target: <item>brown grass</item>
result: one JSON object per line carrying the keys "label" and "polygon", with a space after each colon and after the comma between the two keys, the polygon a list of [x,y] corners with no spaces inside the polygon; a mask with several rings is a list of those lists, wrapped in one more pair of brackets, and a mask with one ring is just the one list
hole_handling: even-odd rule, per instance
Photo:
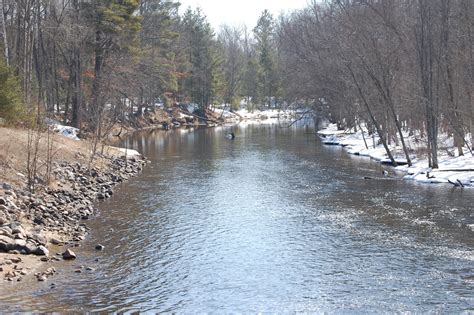
{"label": "brown grass", "polygon": [[[25,187],[26,183],[27,146],[28,132],[26,129],[16,129],[0,127],[0,182],[7,182],[12,184],[17,187]],[[53,139],[54,143],[53,148],[53,163],[65,161],[73,163],[78,162],[86,166],[89,161],[91,147],[88,141],[78,141],[70,139],[61,135],[55,134]],[[39,160],[38,166],[40,167],[39,172],[41,175],[45,170],[46,166],[47,146],[47,135],[43,133],[40,141]],[[100,168],[104,167],[104,161],[100,159],[95,159],[94,166]],[[115,155],[119,154],[115,148],[108,147],[104,152]],[[54,178],[49,184],[54,185]]]}

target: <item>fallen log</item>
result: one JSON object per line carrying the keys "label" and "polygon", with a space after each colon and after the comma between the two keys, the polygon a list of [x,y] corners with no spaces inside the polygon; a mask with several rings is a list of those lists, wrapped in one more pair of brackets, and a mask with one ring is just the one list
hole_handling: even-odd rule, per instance
{"label": "fallen log", "polygon": [[458,178],[456,182],[454,182],[448,179],[448,182],[454,186],[456,187],[460,187],[464,188],[465,187],[463,183],[462,183]]}
{"label": "fallen log", "polygon": [[399,178],[389,177],[376,177],[364,176],[364,179],[367,180],[381,180],[392,181],[399,180]]}

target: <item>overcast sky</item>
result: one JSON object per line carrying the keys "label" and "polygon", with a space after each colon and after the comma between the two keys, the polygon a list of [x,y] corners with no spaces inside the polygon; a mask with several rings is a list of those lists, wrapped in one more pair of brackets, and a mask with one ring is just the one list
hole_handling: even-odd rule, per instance
{"label": "overcast sky", "polygon": [[178,0],[181,4],[181,13],[189,6],[196,8],[197,6],[201,7],[214,29],[218,31],[219,25],[226,24],[237,26],[244,24],[248,26],[251,30],[255,26],[259,16],[264,9],[268,9],[273,14],[275,18],[282,12],[290,11],[296,9],[304,8],[307,4],[309,0]]}

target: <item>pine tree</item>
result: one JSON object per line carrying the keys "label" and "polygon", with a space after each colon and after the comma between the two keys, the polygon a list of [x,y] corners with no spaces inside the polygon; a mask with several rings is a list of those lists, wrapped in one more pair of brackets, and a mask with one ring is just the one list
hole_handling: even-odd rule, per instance
{"label": "pine tree", "polygon": [[257,48],[258,60],[260,71],[259,81],[261,82],[261,91],[260,93],[264,98],[266,105],[270,107],[272,103],[272,98],[275,97],[278,90],[276,76],[276,59],[275,52],[276,50],[274,40],[274,22],[273,17],[268,10],[264,10],[261,15],[253,31],[257,42]]}
{"label": "pine tree", "polygon": [[4,62],[3,58],[0,58],[0,118],[4,119],[8,122],[14,122],[20,120],[24,118],[25,110],[24,104],[22,100],[21,93],[21,89],[20,82],[17,77],[14,76],[10,68]]}
{"label": "pine tree", "polygon": [[220,88],[222,79],[219,71],[221,60],[218,51],[212,28],[200,9],[194,10],[188,9],[185,13],[183,19],[183,30],[185,35],[184,39],[188,43],[187,47],[188,61],[188,76],[184,81],[182,87],[193,103],[197,104],[202,109],[206,109],[212,103]]}

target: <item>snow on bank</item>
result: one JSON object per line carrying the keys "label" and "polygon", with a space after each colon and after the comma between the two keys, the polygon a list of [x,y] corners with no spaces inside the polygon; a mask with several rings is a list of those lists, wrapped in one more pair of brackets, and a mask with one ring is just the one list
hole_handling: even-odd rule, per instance
{"label": "snow on bank", "polygon": [[58,124],[54,124],[56,125],[53,125],[53,131],[54,131],[68,138],[78,141],[80,140],[78,136],[79,130],[78,128],[71,127]]}
{"label": "snow on bank", "polygon": [[395,169],[405,172],[407,175],[404,176],[405,179],[426,183],[450,183],[457,186],[472,186],[474,183],[474,158],[469,152],[465,156],[451,157],[445,154],[439,156],[439,169],[431,169],[427,168],[428,163],[427,160],[421,160],[414,162],[412,167],[404,166],[400,166]]}
{"label": "snow on bank", "polygon": [[79,132],[79,129],[70,126],[66,126],[61,124],[56,120],[49,118],[45,118],[44,121],[49,127],[50,129],[51,130],[61,135],[74,140],[78,141],[80,140],[78,136]]}
{"label": "snow on bank", "polygon": [[[45,120],[45,121],[53,131],[58,133],[63,136],[80,142],[80,138],[78,137],[79,129],[69,126],[65,126],[60,124],[56,121],[51,119]],[[135,150],[125,148],[115,147],[109,147],[114,150],[115,150],[121,158],[125,158],[129,159],[136,158],[142,158],[142,154]]]}
{"label": "snow on bank", "polygon": [[217,114],[223,117],[227,123],[238,123],[243,121],[249,123],[261,123],[270,124],[278,122],[280,120],[287,120],[295,117],[295,111],[289,110],[282,110],[270,109],[261,111],[257,110],[250,112],[246,109],[241,109],[237,111],[233,112],[225,109],[215,108],[212,110]]}
{"label": "snow on bank", "polygon": [[[474,156],[466,149],[463,156],[456,156],[456,151],[450,138],[445,135],[439,138],[445,149],[444,151],[440,151],[438,156],[439,162],[439,169],[429,169],[427,159],[419,159],[415,156],[410,156],[413,165],[410,167],[406,165],[397,166],[395,170],[403,173],[406,180],[412,180],[424,183],[448,183],[458,186],[474,186]],[[331,145],[339,145],[344,147],[349,154],[366,156],[382,163],[389,164],[390,161],[383,146],[378,143],[380,139],[376,136],[369,136],[367,132],[362,133],[361,131],[352,133],[342,130],[338,130],[336,124],[331,124],[326,128],[317,132],[324,144]],[[389,148],[398,164],[406,164],[407,162],[400,146],[392,144]],[[418,149],[422,147],[423,143],[418,137],[406,135],[405,139],[408,147],[412,149]],[[369,148],[367,150],[366,143]]]}
{"label": "snow on bank", "polygon": [[282,110],[270,109],[261,111],[257,110],[250,112],[246,109],[242,109],[238,111],[237,110],[237,114],[241,116],[244,120],[265,121],[276,121],[284,119],[289,119],[295,116],[295,112],[290,110]]}
{"label": "snow on bank", "polygon": [[129,158],[133,158],[138,157],[136,158],[142,157],[142,153],[141,155],[138,151],[130,149],[116,147],[112,147],[112,148],[117,149],[120,153],[122,158],[126,157]]}

